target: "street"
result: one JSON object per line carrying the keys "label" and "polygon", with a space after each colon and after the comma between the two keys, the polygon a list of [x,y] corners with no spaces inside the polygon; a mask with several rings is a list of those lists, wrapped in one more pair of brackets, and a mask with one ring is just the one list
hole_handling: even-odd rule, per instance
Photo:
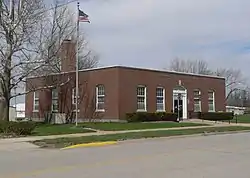
{"label": "street", "polygon": [[192,137],[171,139],[166,138],[143,140],[138,140],[123,142],[116,145],[100,147],[72,149],[68,150],[46,149],[42,149],[31,146],[25,146],[19,149],[0,149],[0,178],[65,178],[73,177],[80,178],[128,178],[133,177],[156,178],[168,177],[183,178],[210,178],[214,177],[223,178],[249,178],[250,172],[249,166],[250,164],[250,133],[245,133],[241,134]]}

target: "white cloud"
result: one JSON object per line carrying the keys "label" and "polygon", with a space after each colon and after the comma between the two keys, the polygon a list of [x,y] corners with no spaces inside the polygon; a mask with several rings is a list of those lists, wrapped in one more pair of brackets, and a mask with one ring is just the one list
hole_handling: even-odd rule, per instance
{"label": "white cloud", "polygon": [[243,50],[249,45],[248,40],[250,40],[250,26],[249,19],[250,13],[249,9],[250,5],[250,1],[246,0],[184,0],[122,0],[90,0],[81,2],[81,8],[90,15],[91,24],[82,24],[81,29],[86,31],[87,37],[91,45],[100,55],[102,63],[107,65],[114,64],[134,65],[138,66],[155,67],[160,68],[167,65],[169,60],[177,56],[185,58],[196,58],[204,59],[210,62],[212,66],[240,67],[248,72],[245,68],[245,63],[250,56],[248,51]]}

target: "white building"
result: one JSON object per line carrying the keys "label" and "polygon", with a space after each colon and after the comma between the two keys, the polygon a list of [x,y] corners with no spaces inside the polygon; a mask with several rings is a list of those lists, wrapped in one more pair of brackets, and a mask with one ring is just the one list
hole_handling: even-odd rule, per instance
{"label": "white building", "polygon": [[244,107],[230,106],[226,106],[226,112],[234,112],[235,115],[243,115],[245,110],[247,109]]}

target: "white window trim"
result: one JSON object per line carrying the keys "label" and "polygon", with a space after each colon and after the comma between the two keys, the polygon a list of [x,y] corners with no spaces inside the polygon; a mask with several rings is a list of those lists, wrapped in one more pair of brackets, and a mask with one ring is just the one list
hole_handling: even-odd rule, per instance
{"label": "white window trim", "polygon": [[[139,85],[138,84],[137,89],[141,87],[142,88],[144,88],[144,95],[137,95],[136,102],[137,100],[137,105],[138,107],[138,97],[144,97],[144,108],[146,109],[139,109],[137,108],[137,112],[147,112],[147,87],[144,85]],[[137,93],[137,90],[136,91]]]}
{"label": "white window trim", "polygon": [[[156,90],[156,112],[165,112],[166,111],[165,104],[165,88],[163,87],[157,87]],[[157,108],[157,104],[158,104],[157,102],[157,98],[160,98],[162,96],[157,96],[157,89],[163,89],[163,97],[162,95],[163,99],[163,110],[158,110]]]}
{"label": "white window trim", "polygon": [[[58,112],[58,108],[57,110],[53,110],[53,100],[56,100],[57,102],[58,107],[59,107],[59,103],[58,98],[59,100],[58,93],[57,89],[52,89],[51,92],[51,111],[54,112]],[[57,93],[57,97],[53,98],[53,91],[56,91]]]}
{"label": "white window trim", "polygon": [[195,100],[199,100],[199,111],[193,111],[196,112],[202,112],[201,99],[201,91],[199,89],[195,89],[194,92],[197,91],[199,92],[199,97],[194,96],[193,101],[194,99],[194,106],[195,104]]}
{"label": "white window trim", "polygon": [[[210,112],[215,112],[215,92],[213,91],[208,91],[214,95],[212,95],[213,97],[213,110],[209,110],[207,111]],[[208,100],[209,101],[210,101],[209,97]],[[207,108],[209,109],[209,107]]]}
{"label": "white window trim", "polygon": [[33,112],[39,112],[39,108],[38,110],[36,109],[35,108],[36,103],[35,105],[36,101],[38,101],[38,109],[39,107],[39,96],[37,99],[36,94],[38,91],[34,91],[36,92],[33,92]]}
{"label": "white window trim", "polygon": [[[104,85],[97,85],[96,88],[96,104],[95,111],[98,112],[105,112],[105,109],[98,109],[99,104],[98,106],[99,103],[98,100],[99,97],[104,97],[104,103],[103,103],[105,106],[105,89]],[[104,95],[100,95],[98,94],[99,86],[103,86],[104,88]]]}
{"label": "white window trim", "polygon": [[[76,105],[76,104],[77,100],[76,99],[76,88],[73,88],[72,91],[72,105]],[[78,102],[78,107],[77,111],[79,114],[80,111],[79,104]],[[78,101],[80,99],[79,92],[78,94]],[[76,112],[76,109],[73,109],[73,112]],[[77,106],[73,107],[76,108],[76,107]],[[76,101],[76,102],[73,102],[75,101]]]}

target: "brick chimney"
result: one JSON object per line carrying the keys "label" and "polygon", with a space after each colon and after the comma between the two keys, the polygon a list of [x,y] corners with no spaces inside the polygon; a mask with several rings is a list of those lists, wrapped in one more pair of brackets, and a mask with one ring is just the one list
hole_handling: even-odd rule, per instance
{"label": "brick chimney", "polygon": [[76,60],[76,51],[75,53],[76,42],[75,42],[71,40],[67,39],[63,41],[61,45],[60,57],[61,61],[61,72],[66,72],[75,71],[76,69],[76,64],[75,66]]}

